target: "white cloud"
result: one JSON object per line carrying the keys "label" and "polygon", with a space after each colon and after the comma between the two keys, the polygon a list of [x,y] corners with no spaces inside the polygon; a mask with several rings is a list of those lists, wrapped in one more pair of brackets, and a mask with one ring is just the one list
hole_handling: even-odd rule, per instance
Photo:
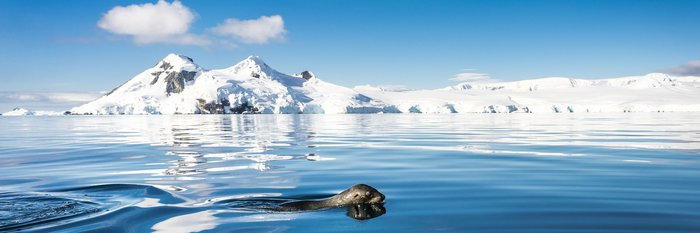
{"label": "white cloud", "polygon": [[[190,28],[196,17],[192,10],[177,0],[170,3],[164,0],[160,0],[156,3],[135,4],[126,6],[116,6],[104,14],[97,24],[98,27],[113,34],[130,36],[135,44],[176,44],[205,46],[213,43],[220,44],[226,47],[235,47],[235,43],[244,43],[263,44],[272,41],[281,41],[285,39],[286,32],[283,19],[280,15],[262,16],[257,19],[245,20],[230,18],[215,27],[206,31],[215,34],[202,35],[190,33]],[[220,36],[224,38],[215,38],[215,35]]]}
{"label": "white cloud", "polygon": [[271,16],[262,16],[257,19],[247,20],[243,20],[232,18],[226,19],[223,23],[218,25],[210,30],[216,34],[224,36],[231,36],[245,43],[253,43],[260,44],[275,40],[279,41],[284,40],[286,32],[284,26],[284,22],[281,16],[277,15]]}
{"label": "white cloud", "polygon": [[98,93],[73,92],[51,92],[49,93],[44,93],[45,98],[53,102],[87,102],[92,101],[98,98],[104,94]]}
{"label": "white cloud", "polygon": [[21,101],[25,101],[29,102],[34,101],[41,101],[43,98],[41,96],[28,94],[9,94],[2,96],[5,98],[2,98],[8,100]]}
{"label": "white cloud", "polygon": [[700,60],[695,60],[679,66],[668,69],[667,72],[674,75],[685,76],[700,76]]}
{"label": "white cloud", "polygon": [[[499,80],[492,79],[489,75],[484,73],[468,72],[464,72],[457,74],[452,78],[448,80],[460,82],[480,83],[484,83],[495,82]],[[469,71],[474,71],[472,70],[466,70]]]}
{"label": "white cloud", "polygon": [[194,35],[188,33],[191,23],[195,18],[195,14],[187,7],[180,2],[176,1],[169,3],[163,0],[159,0],[156,4],[149,3],[137,5],[119,6],[113,8],[103,15],[97,25],[100,28],[115,34],[132,36],[135,43],[140,44],[160,43],[173,44],[200,45],[207,45],[211,43],[207,37],[202,35]]}

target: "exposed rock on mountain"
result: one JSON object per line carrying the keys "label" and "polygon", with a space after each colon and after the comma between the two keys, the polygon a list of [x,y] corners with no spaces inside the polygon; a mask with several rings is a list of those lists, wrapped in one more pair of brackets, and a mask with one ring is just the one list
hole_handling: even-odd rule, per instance
{"label": "exposed rock on mountain", "polygon": [[299,76],[286,75],[273,69],[258,57],[250,57],[229,68],[214,70],[205,70],[195,63],[191,58],[171,53],[154,66],[139,74],[126,83],[101,98],[70,110],[74,114],[206,114],[245,113],[366,113],[382,112],[384,104],[362,95],[351,89],[328,83],[316,78],[310,71],[305,71]]}
{"label": "exposed rock on mountain", "polygon": [[153,67],[146,70],[101,98],[70,110],[71,114],[239,114],[262,113],[475,113],[612,112],[643,112],[700,111],[700,77],[677,77],[656,73],[640,76],[595,80],[563,78],[548,78],[507,82],[485,83],[464,83],[436,90],[416,90],[376,87],[365,85],[351,89],[325,82],[308,70],[292,75],[284,74],[272,68],[258,57],[249,57],[235,65],[224,69],[206,70],[195,64],[191,58],[171,53]]}

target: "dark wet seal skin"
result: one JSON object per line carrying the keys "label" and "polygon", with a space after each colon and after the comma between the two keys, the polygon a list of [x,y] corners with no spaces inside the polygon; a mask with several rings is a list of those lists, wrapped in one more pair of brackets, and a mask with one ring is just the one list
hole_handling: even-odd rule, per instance
{"label": "dark wet seal skin", "polygon": [[385,197],[384,195],[374,188],[368,185],[362,184],[356,184],[338,194],[328,198],[320,200],[300,201],[295,201],[284,203],[272,209],[279,211],[303,211],[316,210],[330,208],[337,208],[358,205],[365,205],[380,204],[384,201]]}
{"label": "dark wet seal skin", "polygon": [[308,211],[333,208],[347,207],[346,215],[357,220],[365,220],[377,217],[383,215],[386,211],[383,203],[385,196],[373,187],[365,184],[356,184],[336,195],[320,200],[313,200],[295,201],[284,203],[269,209],[275,211],[289,212],[296,211]]}
{"label": "dark wet seal skin", "polygon": [[290,199],[283,199],[275,198],[269,199],[265,198],[237,199],[224,200],[216,203],[226,205],[232,208],[237,208],[253,210],[261,210],[273,212],[294,212],[309,211],[339,208],[346,208],[346,216],[360,220],[365,220],[377,217],[387,213],[384,204],[385,196],[374,188],[368,185],[362,184],[356,184],[334,196],[315,196],[311,197],[307,196],[307,200],[301,200],[289,201]]}

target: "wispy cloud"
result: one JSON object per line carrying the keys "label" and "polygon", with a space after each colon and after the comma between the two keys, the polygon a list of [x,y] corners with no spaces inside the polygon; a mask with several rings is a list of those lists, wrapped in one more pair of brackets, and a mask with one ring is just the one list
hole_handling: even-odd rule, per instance
{"label": "wispy cloud", "polygon": [[211,29],[211,31],[218,35],[227,36],[231,36],[245,43],[253,43],[260,44],[275,40],[278,41],[284,40],[286,32],[284,25],[284,21],[282,17],[278,15],[274,15],[272,16],[262,16],[257,19],[243,20],[232,18],[227,19],[221,24]]}
{"label": "wispy cloud", "polygon": [[452,78],[448,80],[459,82],[481,83],[497,82],[499,80],[493,79],[488,75],[489,74],[483,73],[473,72],[476,70],[471,69],[467,69],[466,72],[459,73],[453,76],[455,77]]}
{"label": "wispy cloud", "polygon": [[135,43],[140,44],[162,43],[171,44],[198,45],[207,45],[212,42],[205,36],[190,34],[189,32],[190,26],[195,18],[195,14],[187,7],[177,0],[171,3],[161,0],[155,4],[149,3],[115,7],[108,11],[98,22],[98,27],[114,34],[132,36]]}
{"label": "wispy cloud", "polygon": [[94,100],[103,95],[102,93],[92,92],[0,92],[0,112],[8,111],[16,107],[23,107],[35,110],[46,110],[59,111],[67,110],[78,105]]}
{"label": "wispy cloud", "polygon": [[665,71],[670,74],[682,76],[700,76],[700,60],[694,60],[696,61],[691,61],[685,64],[668,69],[668,70]]}

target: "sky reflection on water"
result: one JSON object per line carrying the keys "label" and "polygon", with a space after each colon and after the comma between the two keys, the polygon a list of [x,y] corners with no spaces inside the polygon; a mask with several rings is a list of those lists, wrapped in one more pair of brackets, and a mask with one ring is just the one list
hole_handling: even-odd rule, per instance
{"label": "sky reflection on water", "polygon": [[[0,177],[0,191],[16,193],[34,192],[88,195],[97,202],[111,203],[108,211],[97,215],[41,225],[37,229],[63,230],[146,231],[243,231],[247,232],[408,231],[571,231],[699,231],[700,188],[700,120],[692,114],[666,114],[577,114],[327,115],[147,116],[0,117],[0,157],[3,161]],[[357,183],[369,183],[388,196],[384,212],[370,208],[343,209],[297,213],[278,213],[239,207],[239,201],[272,198],[287,200],[329,196]],[[349,216],[367,216],[377,214],[367,221],[352,220]]]}

